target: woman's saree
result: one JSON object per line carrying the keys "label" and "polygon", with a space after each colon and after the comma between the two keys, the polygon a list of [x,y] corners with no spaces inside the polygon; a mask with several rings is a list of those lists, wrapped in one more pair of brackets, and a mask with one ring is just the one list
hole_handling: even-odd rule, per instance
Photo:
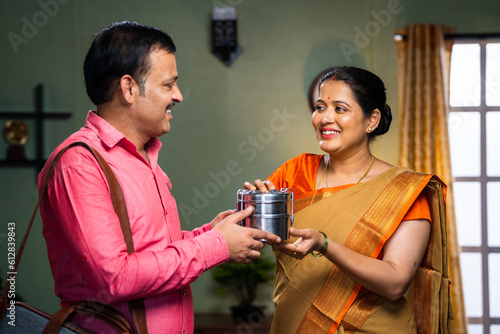
{"label": "woman's saree", "polygon": [[294,203],[294,228],[313,228],[325,232],[330,239],[367,256],[374,258],[379,256],[386,241],[390,238],[417,197],[423,192],[428,200],[432,221],[432,231],[428,248],[411,286],[401,300],[393,303],[361,287],[327,259],[307,256],[301,261],[276,251],[276,272],[274,294],[275,312],[271,333],[350,333],[359,332],[382,333],[453,333],[453,315],[450,301],[446,241],[445,205],[444,200],[446,186],[433,176],[414,172],[404,168],[395,167],[373,179],[351,187],[333,188],[316,194],[315,202],[311,205],[311,196],[299,198]]}

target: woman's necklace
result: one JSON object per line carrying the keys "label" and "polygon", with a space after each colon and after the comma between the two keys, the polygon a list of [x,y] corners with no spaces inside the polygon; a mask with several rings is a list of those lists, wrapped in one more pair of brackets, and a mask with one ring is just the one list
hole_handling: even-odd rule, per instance
{"label": "woman's necklace", "polygon": [[365,177],[371,168],[374,161],[374,156],[372,153],[372,158],[370,163],[368,167],[364,173],[356,183],[357,184],[359,184],[361,180]]}
{"label": "woman's necklace", "polygon": [[[317,185],[315,187],[313,195],[311,201],[310,205],[313,203],[315,195],[327,170],[329,165],[329,159],[328,162],[326,162],[324,170]],[[371,157],[372,155],[371,161],[367,169],[356,183],[356,185],[360,183],[360,182],[367,174],[371,168],[373,164],[374,160],[374,156],[372,153]],[[328,183],[327,183],[327,187],[328,187]],[[326,178],[326,183],[327,181],[327,179]]]}

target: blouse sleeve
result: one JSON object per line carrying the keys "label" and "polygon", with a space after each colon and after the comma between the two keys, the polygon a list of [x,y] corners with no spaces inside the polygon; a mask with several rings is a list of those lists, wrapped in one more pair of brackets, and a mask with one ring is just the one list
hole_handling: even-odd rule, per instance
{"label": "blouse sleeve", "polygon": [[428,220],[432,222],[431,217],[429,205],[426,197],[423,191],[417,198],[408,211],[402,220],[403,221],[415,220],[420,219],[424,219]]}

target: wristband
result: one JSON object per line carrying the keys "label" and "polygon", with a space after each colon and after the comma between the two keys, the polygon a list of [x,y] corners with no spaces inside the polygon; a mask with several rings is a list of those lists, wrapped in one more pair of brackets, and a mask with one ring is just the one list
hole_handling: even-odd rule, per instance
{"label": "wristband", "polygon": [[320,257],[325,256],[328,245],[328,241],[327,237],[325,233],[321,231],[317,231],[322,234],[323,234],[324,238],[324,243],[322,248],[319,252],[313,253],[316,251],[312,251],[311,254],[316,257]]}

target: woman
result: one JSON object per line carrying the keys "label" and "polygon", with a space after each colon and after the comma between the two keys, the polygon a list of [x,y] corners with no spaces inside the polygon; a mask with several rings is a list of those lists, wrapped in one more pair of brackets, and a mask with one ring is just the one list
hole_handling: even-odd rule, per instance
{"label": "woman", "polygon": [[350,67],[342,67],[329,72],[321,79],[312,122],[320,147],[326,155],[303,154],[285,163],[265,181],[256,180],[254,185],[245,182],[245,188],[264,192],[270,189],[291,188],[294,192],[294,222],[289,242],[274,246],[277,263],[274,293],[275,313],[271,333],[347,333],[358,332],[381,333],[452,333],[452,312],[449,300],[444,197],[447,188],[436,177],[393,166],[374,157],[369,148],[370,140],[388,131],[392,118],[390,109],[386,102],[386,90],[380,78],[368,71]]}

